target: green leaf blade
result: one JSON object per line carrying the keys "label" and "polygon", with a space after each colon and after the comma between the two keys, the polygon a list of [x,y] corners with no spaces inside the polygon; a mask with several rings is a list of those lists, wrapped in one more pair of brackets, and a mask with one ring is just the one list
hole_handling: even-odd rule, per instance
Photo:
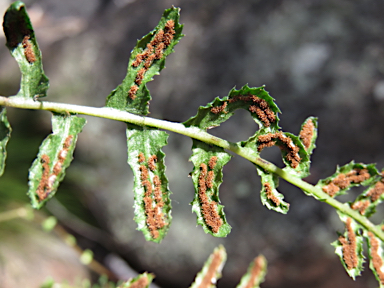
{"label": "green leaf blade", "polygon": [[374,234],[365,230],[364,231],[364,235],[367,241],[367,247],[368,245],[370,263],[369,266],[370,268],[373,272],[377,280],[380,284],[380,288],[384,288],[384,245],[383,241],[382,241],[373,235]]}
{"label": "green leaf blade", "polygon": [[267,129],[273,131],[279,128],[278,124],[279,120],[278,114],[280,111],[274,100],[263,87],[250,88],[247,84],[237,91],[234,87],[228,95],[222,99],[216,97],[213,102],[209,103],[205,106],[199,107],[197,114],[183,123],[186,127],[195,126],[205,130],[218,126],[229,119],[237,109],[244,109],[250,112],[251,116],[258,125]]}
{"label": "green leaf blade", "polygon": [[6,146],[10,138],[12,129],[11,128],[10,124],[8,121],[6,113],[6,108],[1,106],[0,107],[0,176],[2,176],[4,172],[5,168],[5,164],[7,155]]}
{"label": "green leaf blade", "polygon": [[[306,177],[311,173],[309,172],[310,166],[310,159],[308,153],[305,148],[303,144],[300,140],[298,136],[287,132],[282,133],[291,141],[289,142],[283,142],[280,147],[282,154],[282,159],[286,166],[283,170],[288,171],[286,172],[299,176],[301,179]],[[294,147],[293,150],[290,146]],[[292,143],[293,144],[287,144],[288,143]],[[297,166],[295,165],[297,161]]]}
{"label": "green leaf blade", "polygon": [[171,214],[171,207],[170,192],[168,186],[168,180],[165,174],[164,154],[161,149],[163,146],[167,145],[168,133],[153,128],[136,126],[128,124],[127,131],[128,157],[128,162],[134,174],[134,196],[135,220],[138,225],[138,230],[142,231],[146,240],[159,243],[165,236],[169,228],[172,219]]}
{"label": "green leaf blade", "polygon": [[290,204],[284,201],[283,202],[284,196],[277,191],[279,177],[274,174],[270,174],[259,168],[257,168],[258,173],[261,177],[262,189],[260,195],[262,204],[266,206],[268,209],[273,210],[280,213],[285,214],[288,212]]}
{"label": "green leaf blade", "polygon": [[304,122],[301,127],[299,135],[299,138],[303,144],[304,147],[308,154],[311,155],[316,146],[315,144],[318,134],[318,118],[314,117],[308,117]]}
{"label": "green leaf blade", "polygon": [[16,1],[9,7],[4,16],[3,27],[7,42],[6,45],[17,62],[21,71],[21,80],[20,89],[16,96],[35,99],[39,97],[45,97],[49,86],[49,81],[43,70],[41,52],[38,46],[33,28],[24,4],[20,1]]}
{"label": "green leaf blade", "polygon": [[155,277],[153,274],[145,272],[132,279],[129,280],[119,285],[117,288],[148,288],[149,286],[152,282]]}
{"label": "green leaf blade", "polygon": [[267,272],[267,262],[266,258],[262,255],[260,255],[254,259],[249,266],[247,272],[242,278],[240,282],[236,287],[237,288],[259,288],[261,283],[264,282],[265,277]]}
{"label": "green leaf blade", "polygon": [[64,178],[66,168],[68,168],[73,158],[73,154],[78,135],[82,130],[86,122],[85,118],[55,114],[52,117],[52,127],[53,133],[46,138],[40,146],[38,156],[34,161],[29,171],[29,187],[28,194],[31,200],[31,203],[34,208],[40,209],[49,199],[53,197],[57,190],[60,183]]}
{"label": "green leaf blade", "polygon": [[319,180],[316,186],[321,189],[331,197],[336,197],[344,194],[353,187],[360,186],[369,186],[373,183],[377,181],[377,177],[379,173],[374,164],[370,164],[356,163],[353,161],[345,165],[340,167],[338,166],[335,173],[331,176],[324,179]]}
{"label": "green leaf blade", "polygon": [[213,252],[205,263],[201,271],[197,275],[195,280],[189,288],[197,288],[201,287],[208,288],[212,288],[216,287],[216,283],[219,278],[221,278],[221,272],[226,261],[227,255],[224,247],[221,244],[219,247],[215,248]]}
{"label": "green leaf blade", "polygon": [[225,237],[230,233],[231,227],[227,222],[224,211],[224,206],[220,204],[219,193],[219,187],[222,182],[222,170],[225,164],[227,164],[232,157],[220,147],[209,145],[203,142],[194,139],[192,149],[193,153],[189,160],[194,163],[194,168],[191,174],[195,189],[195,194],[194,199],[191,203],[192,207],[192,211],[196,213],[197,217],[197,224],[201,225],[206,233],[208,233],[216,237]]}
{"label": "green leaf blade", "polygon": [[360,214],[368,218],[372,216],[376,211],[376,207],[384,201],[384,176],[383,171],[377,177],[373,177],[374,180],[368,183],[368,188],[361,194],[351,203],[349,203],[352,209],[359,211]]}
{"label": "green leaf blade", "polygon": [[355,280],[356,276],[360,276],[363,270],[364,259],[363,250],[363,237],[361,234],[362,226],[360,225],[351,218],[341,212],[337,211],[340,218],[343,223],[345,223],[345,231],[343,234],[339,235],[339,239],[332,243],[335,248],[335,253],[339,256],[343,266],[350,277]]}
{"label": "green leaf blade", "polygon": [[240,143],[244,147],[252,147],[253,143],[257,144],[256,145],[256,149],[257,156],[264,149],[269,147],[276,146],[280,148],[283,162],[287,166],[282,169],[289,173],[297,176],[303,178],[309,175],[309,171],[310,163],[309,156],[302,143],[298,137],[292,134],[287,132],[277,131],[271,132],[263,128],[261,129],[253,136],[246,141]]}
{"label": "green leaf blade", "polygon": [[136,46],[132,51],[128,66],[126,77],[120,85],[114,90],[110,94],[107,99],[106,106],[130,112],[135,114],[144,115],[149,114],[148,105],[151,98],[149,91],[147,88],[146,83],[153,80],[153,76],[158,75],[165,66],[165,58],[174,51],[173,49],[183,36],[182,31],[183,26],[179,22],[179,16],[180,9],[173,7],[164,11],[163,15],[155,29],[138,41]]}

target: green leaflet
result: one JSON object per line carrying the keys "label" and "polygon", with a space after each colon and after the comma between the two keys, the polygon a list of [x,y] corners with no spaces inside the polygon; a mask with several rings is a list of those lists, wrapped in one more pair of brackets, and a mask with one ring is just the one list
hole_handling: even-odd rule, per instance
{"label": "green leaflet", "polygon": [[0,107],[0,176],[4,173],[6,157],[7,157],[6,146],[10,138],[12,130],[7,118],[6,112],[6,108],[1,106]]}
{"label": "green leaflet", "polygon": [[[239,146],[251,149],[255,157],[259,157],[260,152],[265,148],[277,145],[281,150],[283,161],[287,167],[283,168],[289,173],[296,175],[303,178],[309,175],[309,170],[310,162],[309,155],[304,146],[302,141],[296,136],[290,133],[280,131],[278,125],[279,119],[278,114],[280,111],[273,99],[263,87],[250,88],[246,85],[239,90],[232,89],[227,96],[222,99],[217,98],[212,102],[203,107],[200,107],[196,115],[182,124],[188,127],[193,126],[205,130],[218,126],[230,118],[234,113],[236,109],[245,109],[249,111],[255,122],[259,125],[260,129],[251,137],[248,140],[237,143]],[[275,188],[277,187],[277,180],[266,174],[261,171],[263,186],[261,197],[263,204],[269,208],[286,214],[290,205],[282,201],[283,197]],[[195,175],[194,180],[196,192],[194,204],[199,204],[198,192],[199,186],[199,170],[202,159],[196,161],[194,171]],[[313,131],[310,141],[310,153],[313,149],[317,131]],[[313,130],[316,130],[317,124],[316,118],[308,118],[315,127]],[[210,227],[203,226],[204,222],[198,213],[198,222],[206,229]],[[194,206],[196,211],[200,211],[199,206]],[[198,143],[194,139],[194,143]]]}
{"label": "green leaflet", "polygon": [[282,194],[277,191],[279,177],[273,174],[268,173],[261,169],[257,168],[258,173],[261,177],[261,181],[262,187],[261,194],[260,192],[261,201],[268,209],[273,210],[280,213],[285,214],[288,212],[290,204],[283,201],[284,197]]}
{"label": "green leaflet", "polygon": [[363,215],[368,218],[372,216],[376,212],[376,208],[379,204],[383,202],[384,198],[384,183],[383,172],[381,172],[379,176],[374,177],[374,181],[371,181],[367,189],[360,195],[356,199],[353,203],[349,203],[353,210],[358,210],[362,216]]}
{"label": "green leaflet", "polygon": [[129,288],[133,287],[142,288],[148,288],[150,284],[153,280],[154,279],[154,275],[150,273],[145,272],[132,279],[125,282],[118,286],[117,288]]}
{"label": "green leaflet", "polygon": [[[197,223],[203,226],[206,232],[218,237],[225,237],[230,231],[230,227],[226,221],[222,205],[219,204],[218,189],[222,181],[222,168],[230,159],[230,155],[221,148],[210,146],[199,141],[193,139],[193,154],[190,159],[195,165],[192,175],[195,188],[195,196],[192,202],[192,209],[197,215]],[[273,99],[263,87],[251,88],[246,85],[239,90],[232,89],[227,96],[222,99],[217,98],[212,102],[203,107],[200,107],[196,115],[183,123],[187,127],[193,126],[205,130],[218,126],[230,118],[234,113],[236,109],[244,109],[249,111],[252,117],[257,124],[264,129],[265,133],[275,131],[279,128],[278,123],[279,119],[278,114],[280,111]],[[208,164],[212,156],[223,160],[219,167],[211,171]],[[215,171],[219,171],[214,182],[216,184],[210,187],[212,181],[210,177]],[[251,149],[258,155],[254,142]],[[244,147],[248,144],[244,142]]]}
{"label": "green leaflet", "polygon": [[[353,187],[358,186],[368,186],[366,190],[357,197],[355,201],[347,203],[351,208],[357,211],[363,216],[368,218],[374,214],[376,206],[382,202],[384,198],[384,190],[383,173],[379,173],[374,164],[370,164],[354,163],[353,161],[348,164],[337,168],[337,170],[335,174],[323,180],[320,180],[316,186],[332,197],[344,194]],[[338,240],[331,244],[336,248],[336,253],[340,258],[343,265],[347,272],[353,279],[362,273],[364,260],[363,251],[363,238],[366,237],[369,252],[370,266],[381,286],[379,287],[384,287],[384,273],[382,272],[383,262],[383,243],[370,232],[369,232],[351,218],[339,211],[337,211],[341,220],[345,223],[346,228],[344,234],[340,235]]]}
{"label": "green leaflet", "polygon": [[370,268],[373,272],[377,280],[380,284],[380,288],[384,288],[384,243],[370,232],[365,231],[364,229],[364,235],[366,239],[369,252],[369,256],[370,262],[369,266]]}
{"label": "green leaflet", "polygon": [[[310,161],[308,153],[305,149],[304,144],[300,141],[299,137],[288,132],[283,132],[284,136],[290,140],[294,147],[298,150],[297,152],[289,147],[292,144],[287,144],[284,142],[280,144],[280,140],[277,140],[277,143],[280,148],[282,155],[282,159],[286,166],[283,170],[287,172],[298,176],[301,178],[305,178],[310,174],[309,170],[310,166]],[[295,168],[295,163],[296,153],[298,156],[298,164]]]}
{"label": "green leaflet", "polygon": [[230,233],[231,227],[226,220],[223,208],[224,206],[220,205],[219,192],[219,187],[222,182],[222,170],[224,165],[229,162],[231,156],[220,147],[209,145],[203,142],[193,139],[193,144],[192,149],[193,153],[189,160],[194,163],[194,168],[191,174],[195,189],[195,194],[194,199],[191,203],[192,207],[192,211],[196,213],[197,217],[197,223],[203,226],[204,231],[211,234],[216,237],[225,237]]}
{"label": "green leaflet", "polygon": [[369,186],[373,183],[377,181],[377,177],[379,174],[374,164],[368,164],[368,165],[351,161],[350,163],[340,167],[338,165],[336,172],[331,176],[325,179],[320,180],[316,185],[316,187],[320,188],[326,193],[332,197],[335,197],[339,195],[345,194],[350,188],[361,185],[365,186]]}
{"label": "green leaflet", "polygon": [[130,112],[135,114],[144,115],[148,115],[148,104],[151,99],[146,83],[152,80],[154,75],[158,75],[161,70],[165,67],[165,59],[169,54],[173,52],[173,48],[183,36],[182,31],[183,26],[179,22],[179,15],[180,9],[173,7],[164,11],[163,15],[155,29],[138,41],[137,44],[131,53],[126,77],[120,85],[108,95],[106,106]]}
{"label": "green leaflet", "polygon": [[49,80],[45,75],[43,70],[41,52],[39,49],[33,28],[28,15],[26,11],[24,3],[20,1],[16,1],[9,7],[4,16],[3,27],[7,42],[6,44],[19,66],[21,71],[21,80],[20,89],[16,96],[35,99],[38,97],[45,97],[49,84]]}
{"label": "green leaflet", "polygon": [[[302,178],[309,176],[309,170],[310,162],[308,153],[311,153],[314,147],[314,142],[318,132],[315,130],[311,140],[311,150],[307,152],[301,140],[293,134],[279,131],[279,120],[278,113],[281,113],[274,100],[264,88],[264,86],[260,87],[252,88],[245,84],[240,90],[232,89],[227,96],[222,99],[216,97],[213,102],[207,104],[206,106],[200,107],[196,115],[183,123],[187,127],[194,126],[204,130],[219,126],[222,123],[228,120],[234,113],[236,109],[244,109],[249,111],[255,122],[259,125],[259,129],[255,134],[247,140],[237,143],[241,146],[250,148],[254,150],[257,157],[263,148],[277,145],[281,148],[283,160],[287,167],[283,169]],[[312,117],[313,125],[317,127],[317,119]]]}
{"label": "green leaflet", "polygon": [[280,110],[274,102],[274,100],[264,88],[264,86],[261,87],[251,88],[246,85],[239,90],[233,89],[228,93],[230,94],[222,99],[216,97],[214,101],[204,106],[200,107],[196,115],[183,123],[186,127],[195,126],[201,129],[209,129],[218,126],[230,118],[234,113],[236,109],[244,109],[249,111],[253,119],[260,127],[264,127],[269,131],[274,131],[279,128],[278,123],[279,119],[278,114]]}
{"label": "green leaflet", "polygon": [[224,247],[221,244],[219,247],[215,248],[213,252],[205,263],[201,271],[197,275],[194,282],[189,288],[197,288],[201,287],[208,288],[212,288],[216,287],[216,283],[219,278],[221,278],[221,272],[224,265],[226,261],[227,255]]}
{"label": "green leaflet", "polygon": [[254,259],[249,266],[247,272],[242,278],[240,282],[236,287],[237,288],[259,288],[261,283],[264,282],[264,279],[267,272],[267,262],[266,258],[262,255],[260,255]]}
{"label": "green leaflet", "polygon": [[283,169],[288,173],[293,174],[301,178],[303,178],[309,175],[310,161],[308,153],[298,137],[290,133],[276,130],[270,133],[268,129],[262,128],[247,140],[238,143],[239,146],[249,148],[253,150],[256,157],[260,157],[260,154],[263,149],[273,146],[278,146],[281,151],[283,163],[287,166]]}
{"label": "green leaflet", "polygon": [[[142,231],[147,240],[159,242],[163,239],[169,227],[171,220],[171,208],[168,185],[168,181],[165,175],[164,154],[160,149],[167,144],[168,133],[155,129],[128,124],[127,130],[128,148],[128,162],[134,172],[135,220],[138,224],[138,230]],[[126,76],[122,83],[115,89],[111,93],[107,98],[106,106],[136,114],[145,115],[149,114],[148,107],[151,98],[145,83],[153,80],[153,76],[158,74],[165,66],[165,58],[173,52],[173,48],[183,36],[182,31],[183,26],[179,22],[179,15],[180,9],[173,7],[164,11],[163,15],[155,29],[138,41],[136,46],[131,53]]]}
{"label": "green leaflet", "polygon": [[167,144],[168,134],[157,129],[146,127],[141,127],[134,125],[128,124],[127,132],[128,154],[128,162],[134,174],[134,191],[135,199],[134,203],[135,213],[135,220],[138,225],[138,230],[142,231],[146,239],[155,242],[160,242],[165,236],[169,228],[171,221],[171,201],[169,197],[171,193],[168,187],[168,180],[165,174],[164,154],[160,149]]}
{"label": "green leaflet", "polygon": [[308,117],[304,122],[301,127],[299,135],[299,138],[303,144],[305,150],[307,151],[308,155],[311,155],[316,146],[315,144],[318,134],[317,127],[318,129],[318,119],[315,117]]}
{"label": "green leaflet", "polygon": [[335,247],[335,253],[339,256],[343,266],[351,278],[355,279],[355,277],[360,275],[363,270],[364,257],[363,252],[363,237],[361,233],[362,226],[358,224],[351,218],[339,211],[337,211],[340,218],[343,223],[345,223],[346,228],[344,234],[340,234],[338,240],[337,240],[331,244]]}
{"label": "green leaflet", "polygon": [[[257,151],[260,152],[265,148],[276,145],[280,148],[282,156],[283,161],[286,166],[283,170],[288,171],[286,172],[299,176],[301,179],[309,175],[310,160],[308,154],[299,138],[291,133],[279,131],[274,132],[266,133],[265,129],[260,129],[256,134],[255,138],[256,142]],[[242,142],[241,145],[251,146],[249,144]]]}
{"label": "green leaflet", "polygon": [[38,209],[42,207],[49,199],[53,197],[60,183],[63,179],[65,175],[65,170],[70,164],[73,158],[73,154],[78,135],[82,130],[86,122],[86,119],[75,116],[72,116],[53,114],[52,119],[52,127],[53,133],[46,138],[40,146],[38,156],[34,161],[29,171],[29,189],[28,193],[33,207]]}

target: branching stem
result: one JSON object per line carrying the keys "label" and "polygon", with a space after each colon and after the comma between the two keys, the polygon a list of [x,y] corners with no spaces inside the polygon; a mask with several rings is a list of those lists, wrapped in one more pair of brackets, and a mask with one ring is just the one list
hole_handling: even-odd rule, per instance
{"label": "branching stem", "polygon": [[349,205],[342,203],[331,197],[320,189],[304,181],[296,176],[290,174],[279,168],[273,164],[259,157],[255,157],[250,150],[215,136],[195,127],[186,127],[182,124],[133,114],[112,108],[104,107],[99,108],[93,107],[61,103],[37,101],[22,97],[6,97],[0,96],[0,105],[5,106],[25,109],[44,110],[60,113],[71,113],[87,115],[130,123],[142,126],[149,126],[174,132],[180,134],[202,141],[206,143],[215,145],[231,151],[248,160],[267,171],[276,174],[288,182],[292,184],[318,199],[330,205],[336,209],[342,212],[361,224],[364,228],[373,233],[384,242],[384,233],[379,226],[375,225],[358,212],[349,207]]}

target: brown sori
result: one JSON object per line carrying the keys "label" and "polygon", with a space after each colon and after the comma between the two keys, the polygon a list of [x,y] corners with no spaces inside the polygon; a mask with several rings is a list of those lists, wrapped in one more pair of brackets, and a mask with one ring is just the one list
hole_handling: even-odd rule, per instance
{"label": "brown sori", "polygon": [[144,276],[140,278],[135,282],[126,287],[133,288],[142,288],[147,287],[149,283],[148,284],[148,280],[147,277]]}
{"label": "brown sori", "polygon": [[264,148],[273,146],[276,144],[276,140],[278,140],[282,143],[279,145],[279,149],[287,151],[286,159],[289,161],[292,168],[296,168],[299,164],[301,160],[301,158],[299,155],[299,147],[295,145],[294,144],[291,138],[290,138],[286,136],[281,132],[278,132],[274,133],[270,133],[263,135],[258,136],[258,151],[261,152]]}
{"label": "brown sori", "polygon": [[213,188],[214,178],[215,174],[214,176],[214,171],[209,171],[207,175],[206,182],[206,184],[207,188],[211,189]]}
{"label": "brown sori", "polygon": [[68,135],[63,145],[64,148],[67,149],[71,146],[73,139],[74,136],[72,135]]}
{"label": "brown sori", "polygon": [[371,201],[374,202],[378,200],[384,192],[384,186],[383,179],[381,179],[381,180],[377,182],[373,188],[367,193],[367,196],[370,197]]}
{"label": "brown sori", "polygon": [[303,144],[306,150],[308,150],[312,142],[313,137],[315,129],[315,127],[313,122],[310,118],[303,126],[299,134],[299,137]]}
{"label": "brown sori", "polygon": [[367,169],[354,169],[349,172],[345,174],[341,173],[335,177],[335,178],[322,188],[322,190],[330,196],[332,197],[338,192],[341,190],[348,188],[351,184],[358,184],[370,178],[370,175]]}
{"label": "brown sori", "polygon": [[164,215],[161,210],[164,205],[163,198],[162,200],[161,181],[159,176],[155,175],[153,178],[154,190],[149,179],[150,175],[148,169],[152,171],[156,170],[155,162],[157,158],[154,154],[148,160],[148,168],[143,164],[145,163],[145,157],[143,153],[139,153],[138,158],[138,162],[141,164],[139,168],[140,172],[141,185],[144,187],[145,192],[143,200],[146,217],[146,221],[148,229],[151,233],[151,237],[155,239],[159,237],[159,233],[158,229],[163,228],[166,224],[164,220]]}
{"label": "brown sori", "polygon": [[156,58],[154,59],[161,59],[163,56],[163,51],[166,47],[166,45],[162,42],[160,43],[156,46],[155,53]]}
{"label": "brown sori", "polygon": [[145,157],[143,153],[139,153],[138,158],[139,163],[144,163],[145,161]]}
{"label": "brown sori", "polygon": [[165,31],[163,39],[163,41],[166,46],[170,45],[175,33],[174,26],[175,24],[173,20],[168,20],[166,23],[164,30]]}
{"label": "brown sori", "polygon": [[149,69],[149,68],[152,64],[153,62],[156,58],[156,54],[152,54],[150,55],[149,55],[145,61],[144,67],[147,69]]}
{"label": "brown sori", "polygon": [[22,43],[22,45],[24,49],[24,54],[26,58],[26,59],[29,63],[33,63],[36,61],[36,57],[34,52],[33,47],[30,40],[30,36],[28,35],[27,35],[23,38]]}
{"label": "brown sori", "polygon": [[255,104],[254,105],[250,105],[248,109],[251,113],[255,113],[258,117],[265,127],[269,127],[270,125],[276,121],[276,116],[274,112],[270,109],[268,104],[265,100],[260,98],[255,95],[250,94],[248,95],[237,95],[229,99],[229,103],[233,103],[239,101],[247,102],[251,102]]}
{"label": "brown sori", "polygon": [[61,171],[61,169],[68,154],[68,151],[71,144],[72,143],[73,135],[69,135],[66,139],[63,145],[63,149],[59,151],[58,156],[57,155],[58,160],[55,165],[53,169],[53,174],[57,176]]}
{"label": "brown sori", "polygon": [[160,29],[156,34],[155,36],[150,43],[153,47],[155,47],[161,43],[165,44],[163,42],[164,34],[164,30]]}
{"label": "brown sori", "polygon": [[145,74],[155,60],[161,59],[163,56],[163,50],[167,48],[168,45],[170,45],[175,33],[173,20],[168,20],[163,31],[161,28],[154,36],[150,43],[149,42],[143,52],[136,55],[136,59],[132,63],[132,67],[138,67],[144,60],[144,67],[140,68],[136,75],[135,84],[131,86],[130,90],[128,92],[128,97],[132,100],[136,99],[136,94],[144,78]]}
{"label": "brown sori", "polygon": [[258,256],[260,257],[256,257],[253,262],[253,266],[251,271],[249,279],[245,288],[251,288],[255,287],[256,282],[259,276],[262,271],[264,265],[264,261],[262,257]]}
{"label": "brown sori", "polygon": [[49,156],[45,154],[42,155],[41,160],[43,168],[43,175],[36,192],[39,197],[40,201],[45,199],[48,196],[52,189],[52,187],[62,169],[64,162],[68,154],[68,151],[73,140],[74,135],[68,135],[63,144],[63,148],[58,153],[57,157],[57,161],[53,168],[53,172],[51,175],[49,166],[50,160]]}
{"label": "brown sori", "polygon": [[267,182],[263,184],[264,188],[266,192],[267,199],[271,200],[276,206],[279,206],[280,204],[280,199],[273,194],[273,190],[271,185],[269,185],[271,184]]}
{"label": "brown sori", "polygon": [[360,214],[363,215],[364,215],[366,210],[369,206],[370,205],[370,201],[368,200],[361,200],[352,204],[351,207],[353,209],[359,211]]}
{"label": "brown sori", "polygon": [[227,113],[229,112],[225,111],[225,109],[227,106],[227,102],[225,102],[220,106],[213,107],[209,110],[213,113],[216,114],[222,113],[221,112]]}
{"label": "brown sori", "polygon": [[132,100],[134,100],[136,98],[136,94],[139,88],[137,85],[133,84],[128,92],[128,97]]}
{"label": "brown sori", "polygon": [[353,230],[352,226],[352,222],[351,218],[347,218],[346,225],[347,234],[347,238],[341,235],[338,240],[342,244],[343,258],[346,265],[349,270],[350,270],[357,267],[358,266],[357,245],[356,240],[356,236]]}
{"label": "brown sori", "polygon": [[49,167],[50,160],[49,156],[45,154],[44,153],[41,157],[42,169],[43,170],[41,179],[37,188],[36,193],[38,196],[40,201],[44,200],[48,195],[50,191],[49,192],[48,185],[48,181],[50,173],[50,165]]}
{"label": "brown sori", "polygon": [[[207,194],[206,195],[207,188],[212,188],[213,184],[208,184],[207,178],[209,174],[207,165],[203,162],[200,166],[200,171],[198,185],[198,194],[202,209],[202,214],[205,222],[211,229],[213,233],[217,233],[222,225],[223,223],[221,218],[217,211],[217,203],[214,201],[209,201]],[[209,176],[212,177],[214,176]]]}
{"label": "brown sori", "polygon": [[155,171],[156,169],[157,156],[155,155],[153,155],[149,157],[148,162],[148,166],[151,171]]}
{"label": "brown sori", "polygon": [[139,85],[141,84],[143,79],[144,79],[144,75],[146,71],[146,68],[142,67],[144,68],[141,68],[138,72],[136,76],[135,82],[138,86]]}
{"label": "brown sori", "polygon": [[214,279],[218,269],[220,266],[222,259],[221,253],[219,251],[215,251],[212,256],[212,259],[210,264],[199,286],[197,287],[202,288],[214,287],[212,285],[212,279]]}
{"label": "brown sori", "polygon": [[370,254],[371,254],[373,265],[382,285],[384,285],[384,273],[382,270],[383,264],[383,260],[379,254],[380,243],[375,237],[372,232],[368,232],[369,240],[371,248]]}
{"label": "brown sori", "polygon": [[211,170],[213,170],[216,165],[217,161],[217,156],[212,156],[209,161],[208,165]]}
{"label": "brown sori", "polygon": [[208,172],[206,179],[206,185],[209,189],[213,188],[214,179],[215,175],[213,170],[216,165],[217,161],[217,156],[212,156],[209,161],[208,164],[208,166],[211,171]]}

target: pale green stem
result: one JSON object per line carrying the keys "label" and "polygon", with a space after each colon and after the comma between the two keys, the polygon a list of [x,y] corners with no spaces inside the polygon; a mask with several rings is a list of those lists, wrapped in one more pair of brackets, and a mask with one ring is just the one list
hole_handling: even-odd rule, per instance
{"label": "pale green stem", "polygon": [[276,174],[288,182],[303,190],[347,215],[357,221],[365,228],[373,233],[384,242],[384,234],[379,225],[375,225],[365,217],[361,215],[346,204],[344,204],[331,197],[320,189],[304,181],[296,176],[292,175],[277,167],[273,164],[259,157],[255,157],[250,150],[239,146],[235,144],[212,135],[196,127],[186,127],[182,124],[133,114],[112,108],[104,107],[99,108],[69,104],[37,101],[21,97],[4,97],[0,96],[0,106],[4,106],[27,109],[45,110],[60,113],[71,113],[87,115],[130,123],[142,126],[149,126],[174,132],[180,134],[202,141],[206,143],[215,145],[231,151],[248,160],[267,171]]}

